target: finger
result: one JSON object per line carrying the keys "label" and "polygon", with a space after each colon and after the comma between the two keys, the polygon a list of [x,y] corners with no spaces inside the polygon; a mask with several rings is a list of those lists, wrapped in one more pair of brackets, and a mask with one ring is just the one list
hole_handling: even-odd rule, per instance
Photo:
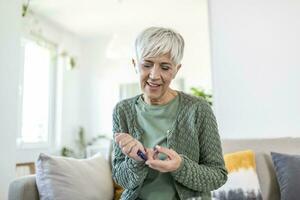
{"label": "finger", "polygon": [[130,134],[126,133],[123,133],[116,138],[116,142],[121,146],[125,146],[127,142],[129,142],[130,139],[133,138]]}
{"label": "finger", "polygon": [[138,147],[137,143],[136,142],[135,144],[132,148],[130,154],[131,155],[132,154],[133,155],[137,155]]}
{"label": "finger", "polygon": [[134,159],[135,160],[140,161],[144,161],[144,160],[140,158],[137,154],[137,153],[139,149],[137,145],[133,147],[131,151],[128,155],[130,157]]}
{"label": "finger", "polygon": [[176,162],[173,160],[153,160],[146,163],[146,164],[152,168],[159,169],[161,171],[170,172],[168,171],[173,171],[175,169],[174,166]]}
{"label": "finger", "polygon": [[135,147],[137,151],[139,150],[143,152],[145,155],[146,153],[144,146],[137,140],[134,140],[135,144],[136,143]]}
{"label": "finger", "polygon": [[137,145],[135,145],[134,147],[133,145],[131,152],[129,154],[130,157],[138,157],[137,154],[137,153],[139,149]]}
{"label": "finger", "polygon": [[135,140],[132,140],[132,141],[122,148],[123,152],[127,153],[125,154],[130,154],[134,146],[138,145],[137,144]]}
{"label": "finger", "polygon": [[170,151],[170,156],[171,158],[175,158],[176,157],[180,155],[175,151],[173,149],[169,149]]}
{"label": "finger", "polygon": [[170,149],[157,145],[156,144],[156,148],[155,146],[156,150],[160,153],[163,153],[167,155],[167,157],[173,158],[171,157],[173,157],[173,153]]}
{"label": "finger", "polygon": [[159,153],[163,153],[167,155],[169,159],[173,159],[179,156],[179,154],[175,151],[172,149],[170,149],[163,147],[157,145],[156,148],[156,149]]}
{"label": "finger", "polygon": [[146,163],[150,168],[155,169],[161,172],[165,172],[169,171],[170,166],[169,168],[169,166],[173,163],[170,163],[170,161],[154,160],[148,160]]}
{"label": "finger", "polygon": [[146,153],[144,146],[137,140],[134,140],[134,141],[136,144],[134,147],[131,152],[137,155],[137,153],[139,150],[143,152],[145,155]]}
{"label": "finger", "polygon": [[155,154],[155,151],[153,149],[147,148],[146,151],[146,155],[147,153],[148,160],[152,160],[156,158],[154,158]]}
{"label": "finger", "polygon": [[114,134],[115,137],[123,133],[117,132],[115,133]]}
{"label": "finger", "polygon": [[165,168],[166,166],[168,161],[158,160],[147,160],[146,164],[153,167],[158,168]]}
{"label": "finger", "polygon": [[118,137],[119,138],[128,133],[119,132],[117,133],[116,133],[113,135],[117,138]]}
{"label": "finger", "polygon": [[120,137],[121,133],[115,133],[114,136],[114,141],[117,143]]}
{"label": "finger", "polygon": [[140,150],[145,154],[146,154],[146,150],[142,143],[140,141],[136,140],[137,142],[137,146],[139,150]]}
{"label": "finger", "polygon": [[126,136],[126,133],[119,133],[115,135],[115,142],[118,143],[119,143],[119,142],[122,138]]}
{"label": "finger", "polygon": [[119,145],[120,147],[124,147],[133,142],[134,141],[136,140],[134,138],[130,136],[131,137],[126,137],[119,141]]}
{"label": "finger", "polygon": [[154,149],[154,154],[153,158],[156,160],[157,159],[159,159],[159,153],[155,147]]}

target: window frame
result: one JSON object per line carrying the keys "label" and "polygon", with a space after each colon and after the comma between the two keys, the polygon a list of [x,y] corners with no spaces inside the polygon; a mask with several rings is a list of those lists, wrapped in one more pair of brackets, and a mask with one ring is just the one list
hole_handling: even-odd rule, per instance
{"label": "window frame", "polygon": [[[21,51],[22,58],[21,62],[22,67],[20,71],[19,95],[18,112],[19,116],[18,121],[18,131],[16,140],[17,148],[18,150],[27,149],[47,149],[53,147],[55,142],[56,134],[55,135],[56,127],[56,100],[57,78],[58,56],[58,47],[53,43],[38,35],[32,33],[30,34],[23,34],[21,38]],[[48,136],[46,142],[24,142],[22,139],[22,135],[23,99],[24,77],[25,52],[25,46],[28,41],[30,42],[34,42],[39,45],[49,50],[51,54],[51,62],[49,74],[49,99],[48,106],[49,110],[48,117]]]}

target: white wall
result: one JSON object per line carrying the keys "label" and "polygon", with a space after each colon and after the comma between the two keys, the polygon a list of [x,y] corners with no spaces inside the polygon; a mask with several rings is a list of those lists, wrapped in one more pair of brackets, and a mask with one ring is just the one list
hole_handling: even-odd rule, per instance
{"label": "white wall", "polygon": [[98,38],[86,39],[85,38],[83,48],[83,64],[85,67],[81,69],[81,89],[82,93],[81,98],[80,112],[83,125],[89,137],[94,136],[100,134],[104,134],[108,135],[112,131],[105,127],[110,127],[111,121],[111,103],[116,102],[117,94],[113,91],[117,91],[118,76],[113,72],[118,68],[120,63],[116,60],[106,58],[106,48],[108,45],[110,40],[110,36],[104,35]]}
{"label": "white wall", "polygon": [[[112,134],[112,110],[114,106],[119,100],[119,83],[127,83],[138,82],[138,77],[135,72],[131,63],[131,59],[133,55],[133,46],[136,35],[144,28],[155,25],[160,26],[167,26],[175,29],[183,35],[186,45],[184,57],[182,63],[183,65],[176,78],[185,78],[185,90],[190,93],[190,87],[195,86],[201,86],[207,89],[211,89],[210,51],[207,12],[207,4],[205,0],[199,2],[190,10],[182,10],[180,15],[174,14],[174,24],[164,24],[163,17],[161,22],[152,24],[146,24],[142,27],[134,27],[128,21],[128,27],[121,27],[111,35],[100,35],[96,37],[85,39],[83,43],[83,64],[85,67],[80,75],[83,77],[82,84],[83,92],[81,106],[81,116],[85,120],[84,124],[90,134],[95,135],[100,133],[110,135]],[[180,18],[185,23],[176,23],[176,18]],[[188,17],[183,14],[189,11]]]}
{"label": "white wall", "polygon": [[300,32],[300,5],[298,1],[288,0],[284,1],[280,0],[245,0],[241,1],[235,0],[210,0],[209,4],[211,31],[212,51],[213,88],[215,99],[215,108],[221,135],[227,138],[238,138],[296,136],[300,136],[300,80],[299,76],[300,72],[300,61],[299,57],[300,47],[300,42],[299,38]]}
{"label": "white wall", "polygon": [[0,25],[1,23],[0,32],[0,138],[0,199],[2,200],[7,199],[8,185],[11,180],[15,177],[15,162],[16,154],[15,150],[16,144],[17,125],[18,117],[17,111],[18,87],[20,68],[20,42],[19,38],[20,28],[20,5],[19,1],[0,1]]}

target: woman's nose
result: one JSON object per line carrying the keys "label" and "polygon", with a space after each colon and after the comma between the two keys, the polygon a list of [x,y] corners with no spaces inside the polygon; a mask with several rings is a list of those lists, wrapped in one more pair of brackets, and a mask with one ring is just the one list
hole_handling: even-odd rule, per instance
{"label": "woman's nose", "polygon": [[160,76],[160,72],[158,67],[154,66],[151,70],[149,76],[150,79],[158,79]]}

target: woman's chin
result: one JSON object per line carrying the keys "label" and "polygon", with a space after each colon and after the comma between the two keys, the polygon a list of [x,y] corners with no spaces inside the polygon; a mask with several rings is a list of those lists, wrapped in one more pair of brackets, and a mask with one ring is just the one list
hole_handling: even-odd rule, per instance
{"label": "woman's chin", "polygon": [[152,94],[145,94],[146,98],[152,101],[158,101],[159,100],[161,95],[159,94],[154,94],[150,93]]}
{"label": "woman's chin", "polygon": [[149,98],[156,98],[160,97],[162,92],[161,91],[161,90],[157,88],[158,89],[155,89],[145,88],[144,93],[144,95],[148,97]]}

